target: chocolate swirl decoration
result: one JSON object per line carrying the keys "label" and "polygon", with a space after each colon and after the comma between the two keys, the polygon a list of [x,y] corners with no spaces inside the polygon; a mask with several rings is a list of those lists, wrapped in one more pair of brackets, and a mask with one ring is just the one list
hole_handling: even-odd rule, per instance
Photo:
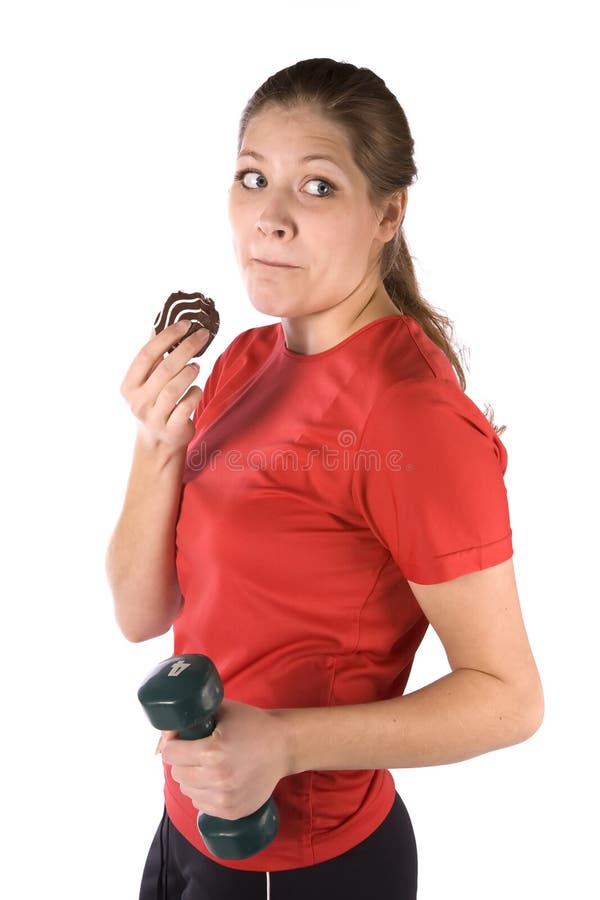
{"label": "chocolate swirl decoration", "polygon": [[201,328],[208,328],[210,336],[207,342],[191,359],[201,356],[206,350],[214,338],[219,328],[220,322],[219,314],[212,299],[204,296],[201,292],[187,293],[179,291],[171,294],[156,317],[153,328],[157,334],[169,326],[183,319],[188,320],[192,323],[188,332],[167,351],[169,353],[190,335]]}

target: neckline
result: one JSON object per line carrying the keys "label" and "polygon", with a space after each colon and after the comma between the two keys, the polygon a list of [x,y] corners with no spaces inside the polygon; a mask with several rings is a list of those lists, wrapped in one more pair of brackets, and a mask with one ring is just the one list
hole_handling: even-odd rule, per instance
{"label": "neckline", "polygon": [[336,352],[353,340],[379,323],[391,319],[398,320],[402,320],[406,319],[406,314],[395,313],[377,318],[366,324],[332,347],[320,352],[312,354],[304,354],[289,349],[285,342],[285,335],[281,321],[277,323],[278,334],[281,346],[280,349],[282,354],[291,359],[302,362],[322,359]]}

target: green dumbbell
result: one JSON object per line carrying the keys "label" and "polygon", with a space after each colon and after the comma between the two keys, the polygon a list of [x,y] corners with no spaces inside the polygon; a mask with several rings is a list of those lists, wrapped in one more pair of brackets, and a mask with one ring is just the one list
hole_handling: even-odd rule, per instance
{"label": "green dumbbell", "polygon": [[[138,698],[153,726],[162,731],[178,731],[178,738],[185,740],[197,740],[210,736],[216,725],[214,713],[223,699],[223,685],[213,662],[206,656],[199,654],[184,654],[164,660],[151,672],[138,690]],[[209,851],[220,859],[243,859],[262,851],[277,835],[279,821],[278,810],[271,796],[257,811],[238,820],[229,820],[199,813],[197,823],[199,831]]]}

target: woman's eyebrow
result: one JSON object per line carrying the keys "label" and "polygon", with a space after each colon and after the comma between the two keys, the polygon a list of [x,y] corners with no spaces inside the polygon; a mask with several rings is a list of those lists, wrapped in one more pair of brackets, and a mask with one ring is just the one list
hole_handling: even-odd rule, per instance
{"label": "woman's eyebrow", "polygon": [[[342,166],[332,157],[321,153],[316,154],[309,154],[299,159],[299,162],[305,162],[317,160],[325,160],[331,162],[343,171]],[[248,149],[243,149],[238,156],[238,159],[243,156],[251,156],[260,161],[265,161],[265,157],[258,152]]]}

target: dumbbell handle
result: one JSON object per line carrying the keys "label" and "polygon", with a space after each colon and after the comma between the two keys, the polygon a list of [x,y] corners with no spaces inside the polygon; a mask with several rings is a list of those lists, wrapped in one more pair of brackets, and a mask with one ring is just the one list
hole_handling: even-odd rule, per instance
{"label": "dumbbell handle", "polygon": [[185,740],[193,740],[204,739],[212,734],[216,726],[216,720],[214,716],[210,715],[204,720],[195,725],[178,731],[176,736],[180,739]]}

